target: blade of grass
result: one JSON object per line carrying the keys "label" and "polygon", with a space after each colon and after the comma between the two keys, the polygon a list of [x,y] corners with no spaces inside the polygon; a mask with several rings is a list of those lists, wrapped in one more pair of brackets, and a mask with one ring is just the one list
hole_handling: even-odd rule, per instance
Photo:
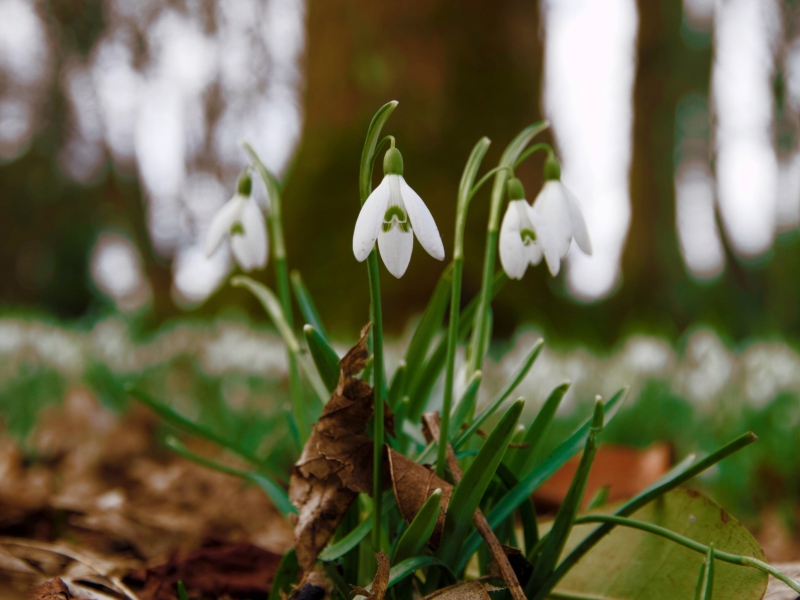
{"label": "blade of grass", "polygon": [[[473,516],[487,487],[494,476],[512,437],[524,404],[520,399],[511,406],[489,435],[478,454],[464,475],[459,484],[455,486],[448,506],[442,544],[437,555],[448,565],[455,564],[463,548],[463,543],[472,522]],[[445,439],[439,442],[447,444]]]}
{"label": "blade of grass", "polygon": [[714,553],[713,544],[710,544],[704,561],[702,565],[696,591],[695,600],[711,600],[713,592],[714,568]]}
{"label": "blade of grass", "polygon": [[178,596],[179,600],[188,600],[188,596],[184,585],[182,581],[178,579],[177,584],[177,588]]}
{"label": "blade of grass", "polygon": [[392,561],[397,563],[421,553],[433,532],[439,512],[442,492],[438,487],[428,498],[401,537],[395,549]]}
{"label": "blade of grass", "polygon": [[234,442],[223,438],[212,431],[187,419],[171,408],[153,397],[140,388],[132,384],[125,384],[125,390],[135,399],[149,408],[165,421],[171,425],[185,432],[208,440],[269,472],[270,475],[279,481],[286,483],[285,476],[279,476],[277,472],[268,469],[268,462],[239,448]]}
{"label": "blade of grass", "polygon": [[518,452],[512,463],[512,469],[517,473],[523,475],[529,472],[537,462],[539,452],[548,430],[553,420],[563,398],[571,385],[569,382],[565,382],[552,391],[526,433],[523,443],[528,444],[527,448]]}
{"label": "blade of grass", "polygon": [[482,379],[482,371],[477,371],[471,378],[456,407],[453,413],[451,425],[453,432],[459,431],[462,426],[467,419],[469,414],[473,413],[475,407],[480,386]]}
{"label": "blade of grass", "polygon": [[566,495],[557,513],[554,523],[540,554],[536,561],[534,571],[525,589],[527,597],[537,591],[553,571],[565,546],[582,501],[591,468],[598,445],[597,439],[604,426],[604,407],[602,401],[598,400],[595,405],[595,411],[583,453],[577,469]]}
{"label": "blade of grass", "polygon": [[290,548],[283,556],[277,568],[272,582],[268,600],[282,600],[283,597],[282,592],[288,592],[291,586],[298,581],[298,576],[300,572],[300,568],[294,548]]}
{"label": "blade of grass", "polygon": [[291,283],[293,291],[301,312],[307,324],[311,325],[327,343],[329,339],[315,305],[299,271],[293,270],[290,275]]}
{"label": "blade of grass", "polygon": [[445,312],[450,298],[453,274],[453,266],[451,262],[445,269],[440,278],[417,326],[405,353],[405,360],[408,372],[412,378],[424,362],[429,349],[434,338],[441,330]]}
{"label": "blade of grass", "polygon": [[[757,440],[756,436],[751,431],[737,438],[702,460],[693,464],[686,460],[678,466],[683,468],[675,468],[648,488],[629,501],[615,512],[615,516],[625,517],[671,490],[685,483],[712,466]],[[570,552],[543,585],[537,598],[545,598],[565,574],[601,539],[615,526],[611,523],[606,523],[597,528]]]}
{"label": "blade of grass", "polygon": [[174,436],[166,436],[165,444],[178,454],[194,462],[211,469],[241,478],[254,484],[261,488],[273,502],[278,510],[285,516],[298,512],[290,502],[287,492],[269,476],[264,473],[245,471],[226,466],[198,455],[190,451]]}
{"label": "blade of grass", "polygon": [[[319,555],[319,560],[326,561],[333,561],[348,553],[353,549],[371,532],[373,524],[373,520],[370,518],[362,520],[353,530],[336,542],[326,547]],[[386,516],[395,505],[394,497],[392,494],[384,495],[384,501],[382,505],[382,514]]]}
{"label": "blade of grass", "polygon": [[534,345],[523,362],[491,402],[482,410],[480,414],[471,421],[466,430],[462,432],[453,444],[457,451],[469,438],[502,404],[514,391],[527,375],[540,353],[543,346],[543,340],[539,339]]}
{"label": "blade of grass", "polygon": [[[438,342],[421,369],[409,381],[407,387],[409,397],[413,399],[410,408],[409,417],[414,420],[418,420],[424,410],[431,392],[446,364],[447,346],[447,338],[442,338]],[[474,320],[474,316],[478,303],[478,298],[474,298],[462,311],[459,321],[458,336],[459,343],[463,342],[471,330]],[[501,270],[496,273],[493,282],[493,298],[508,281],[508,276]]]}
{"label": "blade of grass", "polygon": [[[589,432],[593,417],[587,421],[567,439],[554,449],[543,462],[530,472],[524,475],[517,486],[511,490],[496,504],[487,517],[489,524],[494,528],[510,515],[523,502],[528,499],[541,484],[548,479],[583,447]],[[617,412],[628,390],[627,386],[619,391],[604,404],[605,424],[609,423]],[[473,533],[466,541],[462,555],[464,561],[457,571],[463,568],[466,563],[466,559],[476,551],[480,545],[480,537]]]}
{"label": "blade of grass", "polygon": [[[397,368],[393,377],[387,393],[387,398],[389,405],[393,410],[397,409],[398,403],[402,401],[408,378],[408,371],[407,366],[404,360],[401,361]],[[397,426],[401,426],[402,421],[398,421]]]}
{"label": "blade of grass", "polygon": [[[271,290],[262,284],[246,276],[239,275],[231,279],[231,284],[236,287],[243,287],[249,290],[260,302],[283,338],[288,348],[296,358],[307,379],[318,398],[324,403],[329,397],[326,387],[316,370],[310,366],[302,353],[300,344],[291,328],[284,317],[282,308],[277,298]],[[292,407],[300,415],[296,415],[298,427],[304,440],[308,435],[309,429],[305,409],[301,407]]]}
{"label": "blade of grass", "polygon": [[339,362],[340,358],[330,346],[322,335],[311,325],[307,324],[303,329],[304,335],[313,361],[321,378],[327,389],[331,393],[335,390],[338,384],[340,372]]}

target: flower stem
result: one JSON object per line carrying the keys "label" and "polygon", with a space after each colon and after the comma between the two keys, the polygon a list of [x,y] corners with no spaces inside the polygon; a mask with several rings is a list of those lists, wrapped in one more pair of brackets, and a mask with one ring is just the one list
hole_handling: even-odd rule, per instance
{"label": "flower stem", "polygon": [[[283,314],[290,328],[294,327],[288,269],[282,223],[281,191],[279,183],[272,173],[268,170],[255,151],[249,144],[245,143],[244,148],[253,161],[266,186],[269,204],[267,215],[267,222],[269,229],[277,283],[277,288]],[[287,350],[291,402],[294,424],[294,435],[301,450],[310,434],[297,359],[294,353]]]}
{"label": "flower stem", "polygon": [[[377,552],[381,549],[382,531],[382,505],[384,438],[384,400],[385,396],[383,352],[382,315],[377,249],[373,249],[367,260],[370,296],[370,307],[372,327],[374,415],[373,420],[373,524],[371,539],[373,551]],[[393,101],[381,107],[374,116],[368,129],[362,153],[359,175],[359,190],[361,205],[365,203],[372,189],[372,173],[381,129],[398,103]],[[390,143],[395,142],[392,136]]]}
{"label": "flower stem", "polygon": [[481,290],[470,342],[467,374],[468,378],[481,368],[486,348],[488,344],[486,322],[491,300],[501,212],[506,183],[510,172],[528,143],[538,134],[550,126],[546,120],[527,127],[515,137],[505,150],[498,166],[503,168],[498,170],[495,176],[491,196],[490,215],[487,230]]}
{"label": "flower stem", "polygon": [[452,408],[456,346],[458,337],[462,275],[464,256],[463,246],[468,206],[473,195],[473,185],[477,172],[490,144],[489,138],[483,137],[475,145],[464,169],[458,192],[451,291],[451,299],[447,341],[444,394],[440,428],[440,441],[438,447],[436,470],[439,477],[443,479],[446,467],[446,458],[449,436],[449,425]]}

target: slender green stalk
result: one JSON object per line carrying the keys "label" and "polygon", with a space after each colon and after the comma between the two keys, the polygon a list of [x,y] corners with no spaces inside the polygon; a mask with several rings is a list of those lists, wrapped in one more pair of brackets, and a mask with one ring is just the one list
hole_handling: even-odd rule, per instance
{"label": "slender green stalk", "polygon": [[[384,433],[384,379],[382,315],[377,251],[374,247],[367,260],[371,307],[373,364],[374,413],[373,448],[373,510],[372,547],[376,552],[380,550],[382,537],[382,497],[383,475]],[[374,116],[368,129],[362,154],[359,175],[359,189],[361,205],[365,203],[371,192],[373,167],[382,127],[398,103],[393,100],[380,108]]]}
{"label": "slender green stalk", "polygon": [[[712,548],[665,528],[650,523],[613,515],[587,515],[575,519],[575,524],[588,523],[603,523],[637,529],[663,537],[699,553],[707,555]],[[737,555],[713,548],[713,557],[724,562],[758,569],[772,576],[786,584],[796,592],[800,593],[800,583],[789,577],[770,565],[754,557]]]}
{"label": "slender green stalk", "polygon": [[470,342],[469,361],[467,371],[467,377],[481,369],[483,358],[488,341],[485,323],[489,310],[491,300],[501,212],[505,188],[511,169],[531,139],[547,128],[549,124],[546,120],[527,127],[514,138],[502,155],[495,177],[491,195],[490,216],[487,230],[481,289]]}
{"label": "slender green stalk", "polygon": [[[245,143],[244,148],[251,158],[267,189],[269,202],[269,210],[266,218],[269,230],[273,256],[278,294],[284,316],[290,327],[294,328],[289,277],[282,223],[281,189],[276,177],[268,170],[255,151],[249,144]],[[287,350],[287,356],[289,371],[290,395],[298,445],[302,448],[310,434],[310,428],[307,420],[306,409],[301,384],[299,369],[294,353]]]}
{"label": "slender green stalk", "polygon": [[438,448],[436,470],[439,477],[444,478],[446,466],[446,455],[449,437],[449,426],[452,408],[456,349],[459,325],[461,289],[464,255],[464,240],[467,212],[472,193],[473,185],[477,172],[490,144],[490,140],[484,136],[475,145],[465,166],[459,186],[457,203],[450,310],[447,341],[444,394],[440,428],[440,442]]}
{"label": "slender green stalk", "polygon": [[526,160],[529,157],[535,153],[542,150],[546,151],[551,154],[553,153],[553,149],[549,144],[545,143],[539,143],[530,147],[526,150],[518,157],[514,163],[514,169],[518,168],[520,164]]}

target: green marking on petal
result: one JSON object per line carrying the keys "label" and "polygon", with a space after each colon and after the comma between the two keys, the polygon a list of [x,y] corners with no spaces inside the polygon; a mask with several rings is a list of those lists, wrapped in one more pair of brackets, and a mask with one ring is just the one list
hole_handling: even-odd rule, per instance
{"label": "green marking on petal", "polygon": [[229,232],[231,236],[238,235],[244,235],[245,231],[243,226],[240,221],[235,223],[231,225],[230,232]]}
{"label": "green marking on petal", "polygon": [[520,235],[523,241],[524,245],[528,245],[533,242],[537,241],[537,237],[535,232],[529,229],[523,229],[520,231]]}
{"label": "green marking on petal", "polygon": [[408,233],[410,230],[410,224],[407,215],[403,209],[396,205],[395,205],[388,208],[384,216],[382,227],[383,232],[389,232],[393,226],[397,225],[404,233]]}

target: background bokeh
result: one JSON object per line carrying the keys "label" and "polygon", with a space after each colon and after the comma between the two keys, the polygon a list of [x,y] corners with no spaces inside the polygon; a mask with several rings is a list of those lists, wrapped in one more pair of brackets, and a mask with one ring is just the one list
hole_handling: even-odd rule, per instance
{"label": "background bokeh", "polygon": [[[487,169],[520,127],[546,117],[554,124],[547,136],[563,159],[565,180],[582,200],[596,250],[594,257],[570,256],[566,274],[551,280],[542,266],[503,290],[495,302],[496,334],[507,338],[519,323],[533,323],[553,342],[611,349],[632,332],[655,334],[675,343],[694,325],[708,325],[732,344],[770,335],[794,343],[800,334],[800,247],[796,230],[800,217],[800,47],[796,3],[767,0],[656,2],[626,0],[500,1],[409,0],[402,2],[268,0],[124,1],[38,3],[27,0],[0,0],[0,289],[0,307],[7,313],[26,312],[84,324],[121,311],[142,331],[155,331],[173,318],[239,317],[260,314],[247,294],[224,285],[234,266],[226,249],[206,260],[201,241],[213,213],[232,194],[237,173],[247,162],[239,142],[249,140],[284,181],[284,213],[290,267],[300,270],[334,336],[350,338],[367,317],[366,268],[351,257],[351,234],[358,211],[357,172],[364,132],[374,110],[391,98],[401,102],[388,125],[405,157],[407,179],[428,203],[449,250],[452,246],[456,186],[472,144],[484,134],[492,140]],[[397,335],[424,306],[442,268],[417,246],[407,275],[399,282],[383,271],[386,328]],[[478,290],[488,196],[476,196],[469,219],[464,291],[466,299]],[[541,184],[541,163],[534,160],[520,174],[531,198]]]}

